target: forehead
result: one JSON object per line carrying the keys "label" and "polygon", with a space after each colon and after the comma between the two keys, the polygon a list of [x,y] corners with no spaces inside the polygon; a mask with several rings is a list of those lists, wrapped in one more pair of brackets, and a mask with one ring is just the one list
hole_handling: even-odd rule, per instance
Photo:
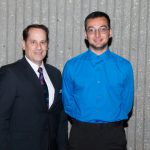
{"label": "forehead", "polygon": [[107,27],[108,23],[108,22],[106,18],[104,17],[99,17],[95,18],[91,18],[87,20],[87,26],[86,24],[87,27],[92,26],[99,26],[106,25]]}
{"label": "forehead", "polygon": [[37,37],[46,38],[46,33],[43,29],[37,28],[30,28],[28,32],[28,38]]}

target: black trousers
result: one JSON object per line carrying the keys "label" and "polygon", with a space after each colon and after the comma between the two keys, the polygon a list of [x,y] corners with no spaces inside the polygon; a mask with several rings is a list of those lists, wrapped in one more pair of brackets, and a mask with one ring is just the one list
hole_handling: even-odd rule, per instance
{"label": "black trousers", "polygon": [[79,122],[75,120],[73,120],[69,139],[69,150],[126,150],[126,139],[124,127],[122,122],[106,123],[99,124],[95,124]]}

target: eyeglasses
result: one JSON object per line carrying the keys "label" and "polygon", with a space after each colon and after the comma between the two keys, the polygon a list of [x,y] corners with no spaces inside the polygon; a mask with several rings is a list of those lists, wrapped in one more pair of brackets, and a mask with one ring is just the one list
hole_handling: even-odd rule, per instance
{"label": "eyeglasses", "polygon": [[87,32],[89,34],[95,34],[96,32],[97,31],[101,33],[102,34],[106,34],[110,28],[107,26],[101,26],[97,28],[93,27],[88,27]]}

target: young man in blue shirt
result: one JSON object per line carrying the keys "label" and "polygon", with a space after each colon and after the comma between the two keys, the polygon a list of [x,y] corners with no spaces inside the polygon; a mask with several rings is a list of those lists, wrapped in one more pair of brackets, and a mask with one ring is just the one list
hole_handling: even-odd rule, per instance
{"label": "young man in blue shirt", "polygon": [[124,129],[123,125],[123,121],[128,119],[128,115],[132,108],[133,102],[134,85],[133,80],[133,73],[131,65],[129,61],[122,57],[114,53],[109,50],[109,42],[112,36],[112,31],[109,17],[106,13],[97,11],[88,15],[85,20],[85,39],[88,41],[89,49],[85,52],[73,58],[67,62],[64,68],[63,75],[63,98],[64,106],[66,113],[70,116],[72,124],[70,135],[69,144],[69,150],[126,150],[126,138]]}

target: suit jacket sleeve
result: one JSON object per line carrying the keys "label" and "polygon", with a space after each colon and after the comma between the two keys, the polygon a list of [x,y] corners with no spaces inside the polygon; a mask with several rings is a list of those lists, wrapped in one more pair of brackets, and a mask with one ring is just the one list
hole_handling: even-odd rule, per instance
{"label": "suit jacket sleeve", "polygon": [[8,71],[5,67],[1,67],[3,68],[0,68],[0,150],[9,150],[10,142],[10,131],[9,127],[10,123],[11,111],[13,104],[13,103],[15,99],[16,86],[15,81],[15,77],[13,73],[14,72]]}
{"label": "suit jacket sleeve", "polygon": [[[61,89],[62,91],[61,72],[59,70],[52,66],[51,65],[51,70],[48,71],[50,77],[55,89],[55,95],[54,102],[51,108],[51,115],[52,121],[51,123],[53,124],[52,131],[54,136],[56,134],[56,147],[51,149],[62,150],[67,150],[68,146],[68,123],[67,116],[64,111],[64,109],[62,103],[62,96]],[[55,134],[54,132],[54,128],[56,129],[56,133]],[[50,144],[52,145],[55,143]],[[50,73],[51,71],[51,75]]]}
{"label": "suit jacket sleeve", "polygon": [[[66,113],[64,112],[64,108],[62,102],[62,96],[61,91],[62,85],[60,84],[60,89],[59,87],[60,91],[59,90],[60,94],[60,99],[59,103],[60,109],[59,107],[60,111],[59,124],[57,135],[57,147],[58,145],[57,149],[60,150],[67,150],[68,148],[68,122]],[[59,77],[60,78],[60,82],[61,84],[61,73]]]}
{"label": "suit jacket sleeve", "polygon": [[62,108],[60,113],[59,126],[58,130],[57,137],[58,150],[67,150],[68,148],[68,124],[67,117],[63,109],[63,106],[61,105]]}

